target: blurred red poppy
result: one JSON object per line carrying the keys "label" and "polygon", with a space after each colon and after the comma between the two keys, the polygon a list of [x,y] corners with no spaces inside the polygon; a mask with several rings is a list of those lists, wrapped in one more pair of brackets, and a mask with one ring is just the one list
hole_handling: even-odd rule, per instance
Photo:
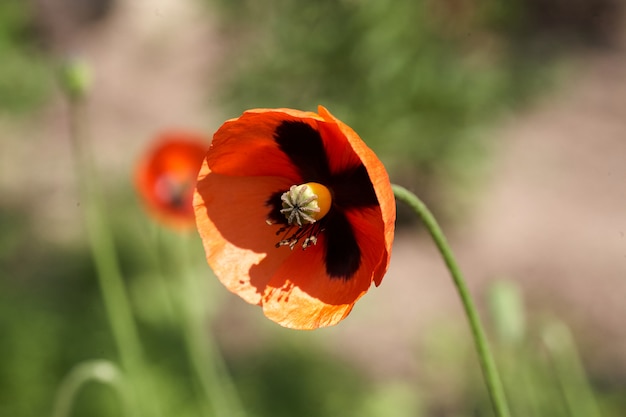
{"label": "blurred red poppy", "polygon": [[199,175],[194,202],[197,226],[203,242],[209,265],[227,288],[251,303],[260,305],[268,318],[286,327],[308,329],[334,325],[347,316],[358,299],[367,292],[372,283],[379,285],[388,267],[394,231],[395,201],[387,173],[380,161],[353,130],[320,106],[319,114],[289,109],[258,109],[246,111],[241,117],[227,121],[215,134]]}
{"label": "blurred red poppy", "polygon": [[159,221],[168,226],[180,229],[188,229],[193,227],[195,223],[192,201],[198,173],[203,160],[209,147],[209,140],[201,134],[197,133],[180,131],[172,131],[161,134],[139,162],[135,175],[135,181],[137,189],[148,211]]}

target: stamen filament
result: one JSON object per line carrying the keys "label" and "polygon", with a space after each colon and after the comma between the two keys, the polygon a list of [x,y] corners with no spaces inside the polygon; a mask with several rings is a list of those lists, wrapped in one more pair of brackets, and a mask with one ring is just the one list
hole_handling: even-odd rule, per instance
{"label": "stamen filament", "polygon": [[316,245],[318,240],[317,235],[324,230],[321,223],[310,224],[302,227],[292,226],[284,226],[278,229],[276,233],[277,236],[282,234],[281,240],[276,243],[274,247],[278,248],[282,246],[289,246],[292,251],[301,239],[304,239],[301,245],[303,250],[307,249],[309,246]]}

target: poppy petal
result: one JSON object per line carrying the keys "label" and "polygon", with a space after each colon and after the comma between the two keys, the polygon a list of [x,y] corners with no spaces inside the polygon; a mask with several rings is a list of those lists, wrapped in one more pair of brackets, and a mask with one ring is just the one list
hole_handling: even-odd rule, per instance
{"label": "poppy petal", "polygon": [[307,112],[276,110],[255,110],[245,112],[241,117],[227,121],[215,133],[210,151],[208,155],[208,161],[212,171],[219,174],[242,176],[278,176],[290,178],[293,184],[302,182],[300,172],[280,146],[275,137],[277,128],[285,123],[292,122],[308,124],[316,130],[316,120],[321,119],[316,114]]}
{"label": "poppy petal", "polygon": [[266,221],[269,209],[263,210],[268,195],[278,189],[289,188],[289,180],[279,177],[247,177],[213,174],[205,161],[201,169],[194,199],[197,226],[204,245],[207,261],[220,281],[230,290],[238,294],[248,302],[258,304],[269,280],[282,263],[290,254],[290,250],[278,250],[275,246],[277,240],[276,227],[267,226]]}
{"label": "poppy petal", "polygon": [[209,140],[201,134],[184,131],[168,131],[159,135],[148,151],[142,157],[138,163],[135,172],[135,184],[138,192],[148,212],[165,225],[180,229],[186,229],[192,227],[194,223],[194,214],[192,206],[192,199],[196,180],[199,169],[209,147]]}
{"label": "poppy petal", "polygon": [[328,161],[322,138],[319,131],[310,124],[303,121],[283,121],[275,130],[274,138],[280,148],[288,157],[300,173],[300,178],[305,182],[327,183],[330,177],[330,170],[328,165]]}
{"label": "poppy petal", "polygon": [[350,224],[353,225],[355,237],[363,249],[360,266],[350,279],[340,279],[329,276],[325,268],[324,251],[328,237],[323,233],[317,245],[304,250],[295,250],[270,280],[262,302],[264,312],[267,317],[286,327],[301,329],[313,329],[319,327],[334,325],[347,316],[358,299],[366,293],[374,279],[379,279],[373,272],[386,256],[384,239],[382,231],[383,226],[378,208],[364,210],[353,210],[347,214]]}
{"label": "poppy petal", "polygon": [[[309,329],[335,324],[349,314],[354,304],[369,288],[373,281],[377,286],[388,268],[395,223],[395,202],[387,174],[381,162],[352,129],[335,118],[321,105],[318,114],[287,109],[259,109],[246,112],[239,118],[228,121],[217,132],[199,176],[194,202],[198,229],[204,244],[208,262],[224,285],[250,303],[261,304],[267,317],[286,327]],[[296,240],[305,235],[307,243],[292,248],[276,247],[287,221],[280,217],[282,192],[306,181],[317,181],[328,186],[333,194],[333,204],[327,216],[309,229],[297,229]],[[266,220],[278,224],[267,225]]]}
{"label": "poppy petal", "polygon": [[294,250],[269,282],[262,301],[263,311],[267,317],[285,327],[301,329],[313,329],[319,327],[334,325],[347,315],[351,310],[353,305],[369,288],[371,281],[356,278],[363,278],[356,275],[349,281],[330,278],[326,273],[324,262],[324,238],[322,237],[316,246],[307,248],[307,250]]}
{"label": "poppy petal", "polygon": [[324,262],[326,266],[326,273],[331,279],[350,280],[359,268],[361,264],[361,251],[352,227],[344,213],[336,209],[329,217],[324,225],[325,243],[325,251]]}
{"label": "poppy petal", "polygon": [[375,285],[379,285],[388,267],[395,228],[396,211],[395,206],[395,198],[391,186],[387,172],[382,163],[370,148],[365,144],[354,130],[336,118],[323,106],[319,106],[318,109],[319,114],[325,121],[336,124],[340,131],[344,134],[352,149],[366,168],[369,177],[375,191],[383,220],[385,241],[386,255],[377,268],[375,275]]}
{"label": "poppy petal", "polygon": [[357,154],[354,150],[351,143],[334,120],[325,120],[317,122],[318,128],[323,139],[330,168],[333,175],[346,171],[351,171],[362,164]]}
{"label": "poppy petal", "polygon": [[343,208],[361,207],[365,207],[378,205],[378,202],[375,190],[367,172],[366,168],[362,163],[357,166],[348,170],[345,170],[337,174],[333,175],[330,186],[334,190],[335,198],[334,203]]}

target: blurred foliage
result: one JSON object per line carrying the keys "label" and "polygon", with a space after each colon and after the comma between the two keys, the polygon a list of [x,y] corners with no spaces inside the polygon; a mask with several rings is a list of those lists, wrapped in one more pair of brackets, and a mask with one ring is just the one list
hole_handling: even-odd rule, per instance
{"label": "blurred foliage", "polygon": [[51,89],[52,82],[45,56],[40,48],[35,29],[33,13],[31,9],[33,2],[20,0],[1,0],[0,5],[0,59],[2,63],[0,67],[0,113],[5,112],[13,114],[19,114],[35,108],[44,101]]}
{"label": "blurred foliage", "polygon": [[[458,184],[482,162],[486,143],[482,129],[512,108],[523,105],[550,84],[554,61],[544,59],[553,52],[528,35],[530,27],[523,0],[474,2],[457,0],[427,1],[325,0],[303,3],[285,1],[214,0],[225,20],[223,28],[233,46],[223,92],[225,111],[232,116],[250,107],[288,107],[314,109],[319,102],[356,129],[383,158],[394,176],[436,198],[440,182],[453,180]],[[34,229],[29,207],[0,202],[0,357],[0,416],[38,417],[49,414],[60,382],[75,365],[97,358],[118,361],[89,252],[82,241],[70,246],[47,240]],[[489,415],[490,410],[472,348],[464,331],[434,322],[436,330],[426,338],[419,355],[423,372],[417,380],[377,381],[318,346],[292,344],[278,337],[271,345],[226,357],[245,406],[253,416],[387,416],[392,409],[394,416]],[[149,227],[126,190],[119,197],[107,197],[121,265],[128,284],[155,385],[167,416],[200,416],[202,409],[170,296],[174,283],[166,281],[176,273],[170,242],[163,245],[155,229]],[[626,410],[624,380],[598,375],[585,376],[574,341],[562,327],[547,327],[519,316],[520,310],[499,312],[503,320],[494,320],[495,348],[515,415],[569,416],[573,401],[579,401],[578,409],[599,410],[605,416],[622,416]],[[0,111],[19,112],[30,110],[43,100],[50,86],[47,63],[38,48],[29,1],[1,0],[0,9]],[[78,397],[74,414],[96,417],[118,416],[121,411],[113,390],[100,384],[89,384]],[[503,310],[516,303],[509,300],[492,304]],[[497,326],[510,330],[513,322],[516,332],[498,335]],[[504,296],[519,300],[509,286]]]}
{"label": "blurred foliage", "polygon": [[[525,308],[522,290],[512,281],[495,281],[489,291],[490,302],[486,314],[492,349],[496,358],[512,416],[589,417],[616,417],[624,415],[626,408],[626,382],[623,375],[612,380],[610,384],[603,382],[608,376],[590,374],[586,371],[574,337],[567,324],[543,311],[530,311]],[[427,411],[424,415],[477,416],[492,415],[489,399],[484,387],[474,348],[468,331],[460,321],[438,321],[421,338],[418,351],[420,362],[420,387],[431,393]],[[515,337],[511,337],[510,329],[503,325],[502,315],[516,317],[514,321],[528,323],[528,325],[516,328]],[[506,305],[513,297],[515,302]]]}
{"label": "blurred foliage", "polygon": [[29,229],[29,219],[23,215],[29,211],[23,207],[0,207],[0,228],[3,232],[0,242],[0,326],[3,334],[0,344],[0,354],[4,362],[0,369],[0,416],[40,416],[49,413],[55,391],[61,376],[77,362],[95,355],[109,355],[112,348],[107,326],[103,321],[102,308],[97,290],[90,278],[93,274],[88,253],[83,249],[64,248],[47,244],[37,237],[36,231]]}
{"label": "blurred foliage", "polygon": [[[419,335],[419,373],[401,380],[376,380],[329,351],[322,342],[312,344],[308,333],[271,330],[271,343],[247,347],[225,356],[245,408],[251,416],[335,416],[384,417],[393,410],[393,416],[483,416],[492,413],[471,341],[462,321],[444,321],[433,322],[431,331]],[[93,359],[118,360],[102,304],[92,263],[82,246],[64,246],[43,239],[30,226],[31,222],[24,207],[4,205],[0,211],[0,274],[0,327],[3,331],[0,347],[3,363],[0,369],[0,416],[31,417],[49,415],[56,390],[72,368]],[[564,323],[526,312],[520,290],[511,282],[497,284],[491,294],[491,331],[494,349],[514,415],[569,417],[573,415],[618,417],[626,410],[624,382],[615,376],[587,375],[572,336]],[[130,287],[153,380],[165,415],[192,417],[204,415],[199,391],[193,382],[193,371],[186,355],[178,320],[167,312],[168,289],[173,290],[176,253],[170,249],[180,241],[152,227],[136,206],[128,206],[129,196],[125,194],[108,200],[110,205],[121,208],[110,216],[122,266]],[[104,417],[120,415],[119,399],[110,386],[91,382],[82,389],[74,405],[74,415]],[[514,320],[526,322],[512,338],[500,315],[518,317]]]}
{"label": "blurred foliage", "polygon": [[[0,323],[3,333],[0,344],[3,365],[0,369],[0,416],[37,417],[50,415],[57,390],[72,370],[94,360],[103,359],[119,363],[115,345],[102,303],[94,268],[84,244],[65,246],[42,238],[32,227],[33,222],[25,207],[17,205],[12,207],[0,206],[0,276]],[[244,354],[226,356],[246,409],[254,416],[383,416],[381,408],[390,401],[400,408],[398,416],[413,415],[416,405],[411,390],[403,385],[379,386],[355,367],[331,355],[320,346],[297,344],[298,334],[281,332],[272,345],[260,350],[248,348]],[[108,199],[108,206],[117,208],[110,216],[121,266],[126,277],[150,368],[151,379],[158,394],[158,401],[165,414],[180,417],[209,415],[203,407],[202,393],[196,385],[181,333],[182,323],[171,310],[171,295],[176,292],[178,265],[176,245],[180,245],[180,237],[156,227],[140,210],[139,206],[127,204],[132,200],[126,192]],[[117,416],[120,412],[120,399],[112,388],[103,383],[89,382],[81,388],[73,406],[73,415],[87,415],[95,417]],[[202,256],[198,256],[204,267],[200,273],[209,274]],[[214,303],[213,297],[208,293],[206,303]]]}
{"label": "blurred foliage", "polygon": [[486,153],[486,128],[508,111],[523,105],[549,85],[557,67],[549,52],[533,47],[542,43],[520,36],[527,22],[522,0],[503,2],[495,0],[476,2],[452,0],[431,1],[327,0],[303,3],[275,0],[260,3],[250,0],[226,1],[212,0],[226,20],[224,31],[233,44],[233,54],[225,60],[224,72],[230,74],[222,92],[226,109],[231,117],[250,107],[288,107],[315,110],[318,104],[324,104],[338,117],[353,127],[381,157],[396,180],[419,192],[427,200],[436,200],[449,190],[460,191],[467,186]]}
{"label": "blurred foliage", "polygon": [[374,381],[362,372],[321,346],[304,345],[297,337],[286,337],[283,333],[283,337],[241,358],[232,364],[232,371],[243,400],[250,414],[256,416],[290,417],[295,415],[305,417],[324,417],[328,416],[347,417],[387,417],[392,409],[394,417],[403,417],[422,415],[422,406],[419,393],[405,381]]}
{"label": "blurred foliage", "polygon": [[290,417],[296,415],[304,417],[341,416],[360,416],[360,400],[369,393],[371,382],[365,379],[363,374],[322,351],[317,352],[313,349],[277,343],[266,347],[234,363],[233,374],[238,384],[244,404],[254,415],[282,417]]}

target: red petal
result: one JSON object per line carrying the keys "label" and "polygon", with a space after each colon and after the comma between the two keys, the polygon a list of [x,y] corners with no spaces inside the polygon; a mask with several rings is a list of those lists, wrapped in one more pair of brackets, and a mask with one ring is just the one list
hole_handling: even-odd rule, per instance
{"label": "red petal", "polygon": [[271,279],[262,301],[263,309],[267,317],[286,327],[301,329],[312,329],[336,324],[350,312],[354,304],[369,288],[373,279],[380,279],[382,275],[378,276],[380,265],[388,259],[380,211],[378,208],[352,210],[346,214],[352,226],[361,251],[361,267],[350,279],[332,278],[327,275],[324,261],[325,235],[321,233],[317,246],[312,246],[303,251],[297,247]]}
{"label": "red petal", "polygon": [[332,279],[326,275],[325,265],[323,260],[325,243],[323,234],[321,234],[317,246],[308,247],[305,251],[297,247],[270,280],[262,300],[263,311],[267,317],[283,326],[298,329],[312,329],[336,324],[350,312],[354,303],[366,292],[371,283],[371,279],[363,274],[356,273],[350,280],[336,278]]}
{"label": "red petal", "polygon": [[[320,115],[288,109],[267,110],[263,109],[249,111],[237,119],[226,122],[215,134],[213,145],[202,168],[194,201],[198,228],[204,244],[208,262],[225,286],[249,302],[262,305],[266,316],[284,326],[302,329],[311,329],[335,324],[349,314],[354,304],[369,288],[372,282],[379,284],[388,267],[395,222],[395,202],[387,174],[381,162],[352,129],[335,118],[325,108],[319,107]],[[361,264],[358,271],[349,279],[327,277],[324,261],[325,235],[321,232],[317,246],[311,246],[304,251],[298,246],[292,251],[285,247],[275,248],[275,243],[281,238],[275,234],[279,226],[266,226],[265,221],[271,209],[265,204],[271,195],[301,182],[296,169],[274,141],[275,129],[286,120],[298,120],[309,124],[320,132],[327,152],[331,172],[339,172],[363,163],[371,179],[380,207],[350,210],[346,215],[352,226],[361,251]]]}
{"label": "red petal", "polygon": [[290,110],[254,110],[245,112],[241,117],[228,121],[215,133],[210,151],[208,155],[208,162],[213,172],[226,175],[247,176],[279,176],[291,179],[292,185],[302,182],[297,171],[285,153],[280,150],[274,138],[276,128],[284,121],[296,120],[305,122],[316,128],[316,120],[320,117],[312,113]]}
{"label": "red petal", "polygon": [[192,205],[192,197],[198,172],[209,146],[208,139],[197,133],[177,131],[172,131],[161,134],[154,145],[146,153],[138,164],[135,173],[135,183],[138,191],[148,211],[159,220],[170,226],[185,228],[193,226],[194,222],[194,215]]}
{"label": "red petal", "polygon": [[318,111],[321,117],[328,122],[335,123],[340,130],[345,136],[350,144],[354,152],[365,166],[373,185],[379,202],[384,229],[385,247],[385,255],[374,272],[374,281],[377,286],[381,283],[383,277],[388,268],[391,252],[395,228],[396,208],[395,203],[395,199],[389,178],[387,172],[382,163],[371,149],[365,144],[354,130],[336,118],[326,109],[322,106],[318,106]]}
{"label": "red petal", "polygon": [[259,304],[267,283],[289,254],[289,250],[281,251],[274,246],[279,239],[276,235],[277,226],[266,225],[266,221],[269,210],[265,205],[269,195],[278,190],[288,189],[291,183],[283,177],[248,177],[220,175],[212,173],[205,161],[201,170],[194,199],[197,227],[203,242],[208,263],[222,283],[230,290],[236,293],[250,303]]}

